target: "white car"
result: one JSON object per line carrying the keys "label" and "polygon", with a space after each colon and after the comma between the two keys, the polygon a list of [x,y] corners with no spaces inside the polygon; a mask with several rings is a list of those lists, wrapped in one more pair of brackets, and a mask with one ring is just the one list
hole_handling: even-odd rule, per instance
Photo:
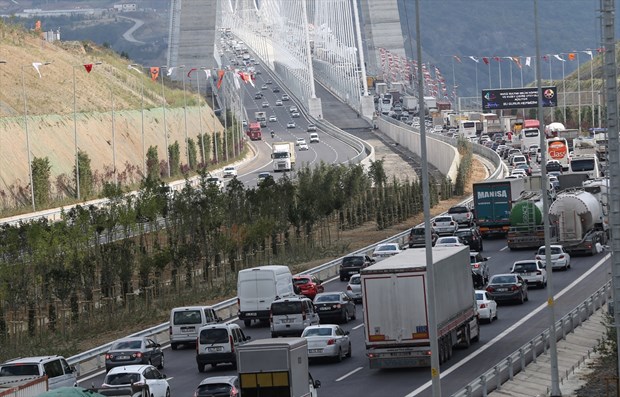
{"label": "white car", "polygon": [[226,178],[230,178],[235,177],[238,175],[236,167],[232,166],[228,166],[224,168],[223,173],[223,177]]}
{"label": "white car", "polygon": [[264,181],[270,178],[272,178],[271,174],[268,172],[261,172],[258,174],[257,181],[259,184]]}
{"label": "white car", "polygon": [[453,235],[458,229],[458,224],[451,215],[446,215],[444,216],[439,216],[434,219],[432,225],[433,230],[439,235],[445,234]]}
{"label": "white car", "polygon": [[512,265],[511,273],[518,274],[528,285],[533,284],[537,284],[541,288],[546,287],[547,283],[547,275],[544,264],[542,261],[534,259],[535,260],[523,260],[514,262],[513,267]]}
{"label": "white car", "polygon": [[[564,250],[562,245],[552,245],[550,246],[552,270],[559,269],[566,270],[570,268],[571,256]],[[535,259],[541,261],[542,263],[546,263],[545,246],[541,246],[538,250]]]}
{"label": "white car", "polygon": [[447,236],[443,237],[439,237],[436,242],[434,246],[435,247],[452,247],[461,246],[465,245],[461,239],[457,236]]}
{"label": "white car", "polygon": [[511,176],[515,176],[519,178],[525,178],[527,175],[526,171],[524,169],[516,168],[517,169],[513,169],[511,173]]}
{"label": "white car", "polygon": [[395,255],[401,252],[400,247],[398,243],[385,243],[383,244],[379,244],[375,249],[372,254],[372,258],[377,262],[381,260]]}
{"label": "white car", "polygon": [[272,114],[269,118],[269,122],[277,122],[277,116],[273,115]]}
{"label": "white car", "polygon": [[283,106],[283,104],[282,100],[279,99],[275,101],[275,106]]}
{"label": "white car", "polygon": [[308,359],[328,357],[340,362],[345,357],[351,357],[352,352],[350,339],[348,331],[344,331],[339,325],[326,324],[324,325],[315,325],[306,327],[301,336],[307,340],[308,346]]}
{"label": "white car", "polygon": [[494,319],[497,319],[497,304],[495,300],[493,300],[485,290],[476,290],[475,294],[478,310],[479,318],[487,320],[490,324]]}
{"label": "white car", "polygon": [[155,397],[170,397],[170,387],[165,375],[161,374],[156,368],[150,365],[130,365],[112,368],[105,376],[102,387],[119,386],[129,387],[133,384],[146,384],[150,392],[150,396]]}
{"label": "white car", "polygon": [[301,151],[305,151],[309,150],[309,149],[308,145],[304,142],[304,143],[299,144],[299,150]]}
{"label": "white car", "polygon": [[311,133],[310,136],[309,141],[310,139],[310,143],[319,143],[320,141],[318,133]]}
{"label": "white car", "polygon": [[223,190],[224,186],[224,185],[221,179],[217,177],[208,177],[206,180],[206,181],[208,185],[210,184],[215,185],[218,189]]}
{"label": "white car", "polygon": [[297,146],[299,146],[303,144],[306,144],[305,138],[297,138],[296,143]]}
{"label": "white car", "polygon": [[296,126],[295,122],[291,121],[287,123],[287,128],[295,128]]}
{"label": "white car", "polygon": [[362,301],[361,282],[361,278],[360,274],[354,274],[350,276],[348,284],[346,288],[346,293],[353,301],[357,303],[361,303]]}

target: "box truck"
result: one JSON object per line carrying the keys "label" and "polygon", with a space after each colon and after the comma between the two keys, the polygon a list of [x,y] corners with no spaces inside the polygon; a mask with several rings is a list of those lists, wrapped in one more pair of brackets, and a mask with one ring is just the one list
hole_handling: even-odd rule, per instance
{"label": "box truck", "polygon": [[[431,366],[429,323],[428,271],[424,248],[413,248],[363,269],[361,273],[362,293],[364,312],[365,336],[366,352],[371,369]],[[441,288],[435,288],[435,309],[437,324],[440,363],[447,361],[452,355],[452,348],[459,345],[466,347],[479,339],[479,331],[477,309],[474,293],[468,246],[433,248],[433,276],[437,285],[441,284]]]}
{"label": "box truck", "polygon": [[482,236],[497,235],[503,235],[508,232],[510,225],[510,215],[513,202],[519,198],[525,187],[525,183],[522,177],[518,179],[505,179],[484,181],[473,184],[474,209],[476,218],[476,222],[480,229]]}

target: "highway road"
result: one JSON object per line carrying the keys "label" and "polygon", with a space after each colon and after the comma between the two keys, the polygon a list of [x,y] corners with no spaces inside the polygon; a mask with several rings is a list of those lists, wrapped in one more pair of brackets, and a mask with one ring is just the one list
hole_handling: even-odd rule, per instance
{"label": "highway road", "polygon": [[[443,395],[450,395],[464,386],[548,327],[548,315],[546,309],[547,289],[530,289],[529,301],[522,305],[500,305],[498,320],[490,324],[481,324],[481,341],[464,350],[456,350],[452,359],[441,367]],[[370,370],[365,356],[362,305],[357,305],[358,315],[356,320],[342,325],[345,330],[350,331],[353,345],[353,357],[340,363],[324,362],[312,363],[310,369],[314,378],[321,380],[322,386],[319,392],[320,396],[357,396],[380,397],[431,396],[429,368],[394,370]],[[554,290],[557,296],[556,315],[558,319],[588,297],[608,279],[609,268],[603,253],[592,257],[573,257],[571,270],[554,272]],[[195,349],[191,346],[174,351],[165,349],[166,367],[163,371],[169,379],[173,396],[189,396],[204,377],[236,374],[234,367],[223,365],[214,368],[208,367],[205,374],[199,373],[195,362]],[[508,251],[504,239],[485,240],[484,256],[490,257],[488,263],[492,274],[507,272],[514,261],[533,258],[535,250]],[[244,330],[253,339],[270,338],[269,327],[252,326]],[[324,282],[326,291],[337,291],[346,289],[346,282],[340,282],[337,278]],[[92,381],[96,386],[102,383],[103,373],[83,382],[89,387]]]}

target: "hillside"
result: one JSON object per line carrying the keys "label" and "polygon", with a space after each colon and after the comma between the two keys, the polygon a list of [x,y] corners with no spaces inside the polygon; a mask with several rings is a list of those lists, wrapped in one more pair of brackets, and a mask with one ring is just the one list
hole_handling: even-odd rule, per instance
{"label": "hillside", "polygon": [[[119,57],[114,51],[88,42],[45,42],[34,33],[0,21],[0,60],[7,62],[0,65],[0,197],[0,209],[13,206],[23,199],[21,192],[28,184],[28,167],[24,118],[24,92],[25,96],[32,157],[49,157],[56,200],[60,199],[67,184],[71,185],[74,160],[73,75],[75,71],[75,89],[78,147],[89,155],[93,170],[98,172],[98,182],[111,181],[113,158],[112,144],[115,143],[116,165],[119,179],[129,183],[141,180],[138,171],[142,164],[141,91],[144,86],[144,106],[145,112],[144,135],[146,148],[157,145],[159,160],[166,159],[163,118],[161,78],[155,82],[151,81],[146,69],[142,74],[128,67],[130,60]],[[181,153],[185,153],[185,136],[183,104],[184,94],[179,85],[165,78],[166,121],[169,145],[178,140]],[[203,129],[207,134],[224,129],[204,100],[199,108],[197,94],[186,91],[188,107],[188,135],[195,140],[199,132],[199,113],[202,118]],[[40,67],[41,78],[32,65],[33,62],[52,62]],[[87,73],[83,64],[95,64],[91,72]],[[180,162],[187,163],[183,155]]]}

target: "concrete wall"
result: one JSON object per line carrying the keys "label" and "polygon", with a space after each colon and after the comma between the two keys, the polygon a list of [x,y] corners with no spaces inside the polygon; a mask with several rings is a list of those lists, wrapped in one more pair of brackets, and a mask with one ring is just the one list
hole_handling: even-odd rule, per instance
{"label": "concrete wall", "polygon": [[[427,156],[429,163],[436,167],[442,174],[450,177],[452,181],[456,181],[457,172],[460,161],[460,156],[456,148],[445,142],[434,139],[431,137],[427,137]],[[381,118],[376,120],[376,124],[381,131],[393,140],[402,146],[415,153],[421,155],[420,133],[416,132],[409,128],[405,128],[391,123]]]}

